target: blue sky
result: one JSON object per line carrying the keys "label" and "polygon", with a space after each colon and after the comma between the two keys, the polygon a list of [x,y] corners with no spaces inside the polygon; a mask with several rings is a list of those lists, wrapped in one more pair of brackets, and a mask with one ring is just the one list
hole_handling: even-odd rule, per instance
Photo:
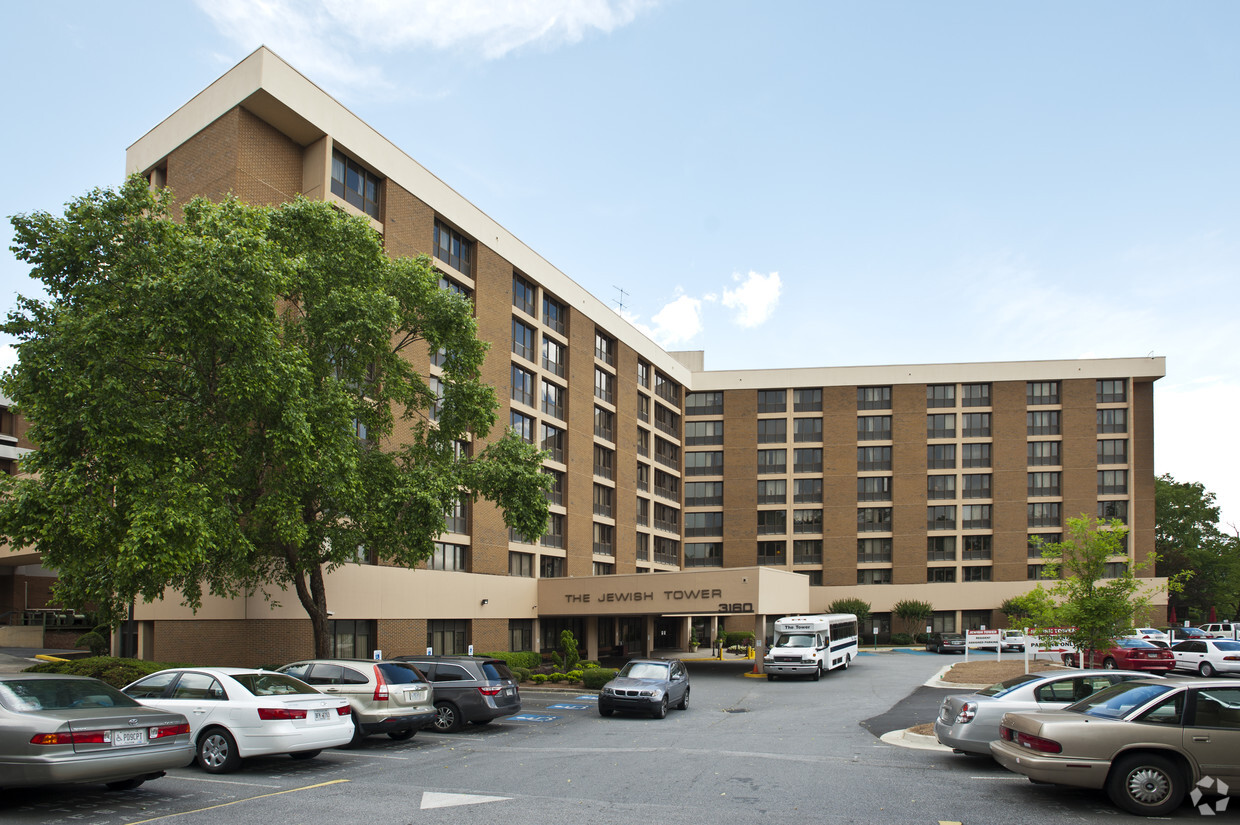
{"label": "blue sky", "polygon": [[[1240,522],[1240,320],[1240,49],[1240,2],[1216,2],[735,2],[731,0],[423,0],[224,0],[94,3],[5,3],[0,18],[11,35],[1,56],[10,126],[0,138],[11,166],[0,194],[0,215],[51,209],[94,187],[115,186],[123,174],[126,147],[260,44],[271,48],[584,287],[612,303],[668,349],[702,349],[709,369],[1166,355],[1168,376],[1156,384],[1156,470],[1216,491],[1227,522]],[[0,309],[34,289],[21,264],[0,254]]]}

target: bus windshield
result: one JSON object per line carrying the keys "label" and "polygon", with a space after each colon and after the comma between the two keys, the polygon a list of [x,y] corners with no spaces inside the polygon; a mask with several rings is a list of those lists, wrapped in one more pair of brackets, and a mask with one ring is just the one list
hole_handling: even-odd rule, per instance
{"label": "bus windshield", "polygon": [[775,647],[784,648],[812,648],[816,646],[815,638],[814,634],[800,633],[780,635],[775,643]]}

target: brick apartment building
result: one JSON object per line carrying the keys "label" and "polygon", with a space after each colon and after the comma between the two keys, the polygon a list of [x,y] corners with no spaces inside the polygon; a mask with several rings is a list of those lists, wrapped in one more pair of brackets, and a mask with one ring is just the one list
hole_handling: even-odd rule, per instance
{"label": "brick apartment building", "polygon": [[[1166,373],[1162,358],[706,371],[702,352],[666,352],[272,53],[260,48],[128,148],[127,168],[184,198],[196,195],[274,204],[301,194],[368,218],[394,255],[431,254],[447,288],[464,291],[474,303],[481,337],[493,344],[483,374],[501,396],[501,421],[549,451],[546,468],[554,474],[551,529],[537,544],[509,534],[495,510],[484,504],[450,514],[434,559],[416,571],[358,564],[334,572],[328,580],[335,644],[340,655],[390,654],[551,647],[564,627],[573,629],[592,657],[621,643],[631,650],[684,647],[691,635],[706,640],[719,627],[763,632],[781,614],[823,610],[837,598],[857,596],[871,603],[875,620],[863,632],[889,632],[892,605],[910,597],[935,604],[935,630],[1002,625],[1001,602],[1030,588],[1042,571],[1031,537],[1055,541],[1068,518],[1081,514],[1123,518],[1130,528],[1128,555],[1114,558],[1115,569],[1148,556],[1154,544],[1153,382]],[[209,601],[193,616],[174,599],[136,608],[141,656],[241,664],[273,663],[311,654],[309,623],[292,595],[275,607],[258,597]],[[418,367],[436,376],[430,356]]]}

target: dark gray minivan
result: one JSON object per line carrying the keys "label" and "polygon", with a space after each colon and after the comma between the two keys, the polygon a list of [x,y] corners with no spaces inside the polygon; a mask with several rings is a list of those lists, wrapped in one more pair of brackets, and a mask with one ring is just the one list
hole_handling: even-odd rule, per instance
{"label": "dark gray minivan", "polygon": [[516,679],[504,661],[485,657],[448,655],[434,656],[394,656],[393,659],[413,664],[433,685],[436,715],[428,727],[441,732],[456,732],[467,723],[486,724],[497,718],[515,714],[521,711],[520,695]]}

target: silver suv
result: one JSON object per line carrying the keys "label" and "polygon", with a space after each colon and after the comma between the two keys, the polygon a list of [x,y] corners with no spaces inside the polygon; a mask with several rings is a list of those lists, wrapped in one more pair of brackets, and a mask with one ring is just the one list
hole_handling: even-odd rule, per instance
{"label": "silver suv", "polygon": [[429,683],[416,668],[405,662],[387,660],[375,661],[360,659],[325,659],[300,661],[280,667],[278,671],[300,679],[323,693],[347,699],[351,706],[355,730],[352,745],[371,734],[386,733],[392,740],[406,740],[435,718],[434,693]]}
{"label": "silver suv", "polygon": [[433,722],[434,729],[441,732],[456,732],[468,722],[481,725],[501,717],[519,713],[521,709],[519,690],[516,679],[502,660],[480,657],[444,655],[440,656],[402,656],[395,659],[415,665],[433,684],[435,715]]}

